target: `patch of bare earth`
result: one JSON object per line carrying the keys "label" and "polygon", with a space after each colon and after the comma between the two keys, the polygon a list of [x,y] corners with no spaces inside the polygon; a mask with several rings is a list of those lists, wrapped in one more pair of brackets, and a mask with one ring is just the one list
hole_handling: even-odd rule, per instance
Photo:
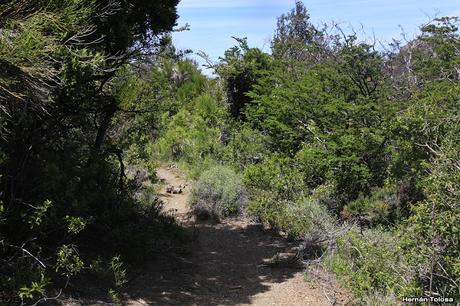
{"label": "patch of bare earth", "polygon": [[[166,184],[160,195],[165,203],[164,209],[172,212],[189,233],[190,241],[182,250],[177,250],[144,266],[136,278],[130,280],[126,291],[124,304],[131,306],[148,305],[267,305],[344,305],[348,303],[347,295],[338,289],[334,283],[327,282],[306,281],[302,267],[289,260],[295,253],[296,244],[287,241],[275,233],[267,231],[261,226],[242,219],[234,219],[226,220],[219,224],[198,224],[190,216],[187,204],[190,187],[183,174],[177,168],[163,167],[158,170],[158,177]],[[181,194],[171,194],[166,192],[166,185],[178,186],[187,185]]]}

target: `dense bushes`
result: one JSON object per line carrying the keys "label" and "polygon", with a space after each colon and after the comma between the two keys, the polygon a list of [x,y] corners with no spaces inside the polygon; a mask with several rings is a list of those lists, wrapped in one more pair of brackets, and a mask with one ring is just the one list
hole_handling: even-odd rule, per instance
{"label": "dense bushes", "polygon": [[247,207],[247,211],[250,216],[281,231],[290,238],[302,241],[301,258],[305,260],[310,260],[322,256],[324,252],[334,247],[336,239],[344,229],[336,221],[328,209],[334,202],[330,195],[331,186],[321,185],[314,189],[307,188],[316,171],[309,172],[305,167],[309,163],[298,163],[297,159],[284,158],[276,154],[266,157],[263,163],[247,166],[244,173],[244,182],[248,189],[249,199]]}
{"label": "dense bushes", "polygon": [[[115,91],[116,78],[123,78],[122,67],[133,61],[142,45],[155,53],[161,43],[160,34],[170,31],[175,24],[177,1],[144,2],[110,1],[21,1],[11,0],[0,3],[0,212],[0,295],[17,297],[22,304],[33,304],[41,299],[53,296],[69,284],[69,278],[91,270],[90,262],[99,257],[106,263],[118,253],[125,259],[134,257],[132,253],[154,248],[149,243],[157,244],[169,234],[171,220],[161,217],[157,206],[144,206],[133,198],[134,191],[125,179],[122,142],[111,125],[116,113],[138,110],[127,109]],[[162,233],[157,239],[139,237],[141,232]]]}
{"label": "dense bushes", "polygon": [[223,166],[216,166],[202,173],[198,180],[194,184],[191,197],[191,206],[194,214],[200,219],[205,219],[209,218],[219,220],[220,218],[235,215],[242,212],[246,201],[246,192],[241,180],[240,176],[231,169]]}
{"label": "dense bushes", "polygon": [[222,160],[226,163],[232,164],[240,170],[244,170],[246,166],[262,162],[269,155],[268,141],[268,137],[260,132],[243,125],[242,127],[238,126],[232,129],[224,128],[221,132],[221,140],[224,145],[223,154]]}
{"label": "dense bushes", "polygon": [[401,248],[401,242],[396,233],[382,228],[375,228],[362,231],[355,227],[344,236],[338,239],[338,244],[336,252],[332,255],[327,257],[326,264],[332,271],[336,273],[343,283],[359,297],[371,296],[375,294],[380,294],[384,296],[398,295],[417,296],[422,293],[417,289],[416,282],[416,272],[408,262]]}
{"label": "dense bushes", "polygon": [[[407,220],[403,229],[403,247],[408,256],[408,260],[418,275],[418,280],[423,289],[441,293],[448,297],[458,296],[459,292],[460,266],[460,230],[458,225],[460,220],[460,151],[460,142],[456,131],[456,136],[449,135],[437,152],[437,159],[431,166],[431,173],[423,182],[424,191],[427,199],[416,204],[412,208],[412,214]],[[456,126],[457,131],[460,125]]]}
{"label": "dense bushes", "polygon": [[150,145],[148,150],[150,155],[153,160],[161,160],[165,161],[170,160],[182,162],[184,168],[188,169],[191,177],[197,178],[201,172],[217,164],[216,160],[222,153],[221,130],[224,125],[225,110],[216,99],[208,94],[204,94],[195,98],[190,102],[185,104],[183,108],[171,118],[163,131],[161,136],[156,143]]}

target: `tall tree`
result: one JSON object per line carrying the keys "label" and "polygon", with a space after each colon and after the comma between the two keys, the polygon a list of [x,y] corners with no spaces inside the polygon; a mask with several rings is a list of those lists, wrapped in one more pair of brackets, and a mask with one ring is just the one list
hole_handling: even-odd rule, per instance
{"label": "tall tree", "polygon": [[226,51],[224,56],[216,69],[218,74],[225,82],[230,113],[237,118],[243,118],[243,109],[250,99],[246,94],[251,90],[253,85],[256,84],[258,78],[270,68],[271,60],[269,56],[257,48],[250,48],[247,43],[247,38],[242,39],[236,38],[238,45]]}
{"label": "tall tree", "polygon": [[313,63],[318,62],[323,55],[324,49],[326,46],[326,38],[325,33],[312,24],[310,20],[310,16],[304,4],[300,1],[296,1],[295,8],[288,13],[282,15],[278,18],[277,27],[272,42],[272,53],[275,59],[288,59],[298,61],[307,61]]}

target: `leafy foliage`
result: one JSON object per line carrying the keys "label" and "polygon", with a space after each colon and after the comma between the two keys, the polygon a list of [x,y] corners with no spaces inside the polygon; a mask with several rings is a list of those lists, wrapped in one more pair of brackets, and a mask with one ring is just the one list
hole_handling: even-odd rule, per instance
{"label": "leafy foliage", "polygon": [[268,69],[271,65],[271,61],[270,57],[259,49],[255,48],[249,48],[246,38],[242,39],[234,38],[238,41],[238,45],[226,51],[224,56],[216,69],[216,71],[225,81],[230,114],[235,117],[241,117],[243,108],[251,99],[246,95],[252,88],[259,76],[258,74],[263,71]]}
{"label": "leafy foliage", "polygon": [[[141,53],[144,45],[155,53],[162,42],[161,34],[170,31],[175,24],[177,1],[94,1],[90,0],[40,1],[10,0],[0,4],[0,145],[1,149],[0,172],[0,194],[2,211],[0,235],[1,249],[0,285],[2,292],[17,294],[25,305],[42,301],[54,291],[66,287],[69,278],[82,273],[95,253],[105,257],[116,250],[125,255],[131,251],[115,243],[124,234],[136,236],[130,224],[135,220],[148,224],[146,232],[164,227],[162,232],[168,235],[166,228],[172,222],[159,214],[158,206],[149,207],[156,212],[147,216],[140,204],[133,199],[134,190],[125,182],[122,153],[116,136],[109,133],[114,114],[121,111],[121,102],[113,89],[115,75],[128,63]],[[147,240],[132,241],[145,248]],[[119,233],[112,232],[112,228],[120,228]]]}
{"label": "leafy foliage", "polygon": [[365,296],[377,292],[384,293],[384,296],[397,294],[402,295],[416,295],[422,293],[417,288],[415,281],[416,274],[411,270],[401,249],[398,237],[392,232],[377,228],[363,231],[361,235],[355,227],[345,236],[338,240],[338,252],[333,256],[328,257],[326,263],[353,292],[359,296]]}

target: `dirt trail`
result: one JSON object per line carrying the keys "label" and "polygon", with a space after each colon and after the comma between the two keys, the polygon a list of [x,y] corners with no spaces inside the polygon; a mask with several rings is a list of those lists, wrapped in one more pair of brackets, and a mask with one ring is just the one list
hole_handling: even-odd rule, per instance
{"label": "dirt trail", "polygon": [[[275,305],[287,306],[302,305],[331,305],[323,291],[332,292],[331,288],[325,288],[315,283],[305,281],[305,277],[301,267],[294,265],[273,264],[272,257],[279,253],[294,253],[295,244],[288,242],[274,233],[269,233],[259,225],[243,220],[231,219],[218,224],[197,224],[189,216],[189,209],[187,205],[187,198],[190,192],[189,184],[182,194],[168,194],[164,188],[161,193],[166,209],[172,211],[190,234],[191,240],[183,251],[151,263],[144,268],[140,276],[130,281],[128,291],[129,296],[125,303],[130,306],[151,305],[258,305],[262,306]],[[160,168],[157,176],[164,181],[165,185],[172,185],[176,186],[186,184],[185,177],[178,169]],[[346,297],[338,292],[336,305],[343,305]]]}

